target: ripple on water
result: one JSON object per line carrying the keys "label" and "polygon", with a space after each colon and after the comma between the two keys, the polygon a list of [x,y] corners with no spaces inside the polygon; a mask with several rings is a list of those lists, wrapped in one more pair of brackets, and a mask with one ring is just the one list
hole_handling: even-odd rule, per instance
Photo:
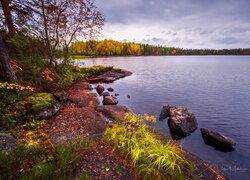
{"label": "ripple on water", "polygon": [[[214,150],[213,148],[204,144],[199,129],[198,129],[190,136],[182,140],[183,147],[193,153],[213,164],[233,179],[249,179],[250,173],[250,101],[250,56],[189,56],[173,57],[134,57],[100,58],[84,60],[86,65],[109,65],[126,69],[135,73],[131,76],[117,81],[111,85],[120,95],[119,98],[120,103],[128,106],[136,113],[147,113],[159,115],[162,104],[167,102],[171,104],[190,108],[195,114],[198,120],[199,128],[203,127],[221,132],[235,139],[237,143],[236,147],[236,151],[226,153]],[[156,128],[161,132],[170,136],[167,121],[157,123]],[[237,170],[237,168],[249,168],[244,171]],[[126,97],[129,93],[130,99]]]}

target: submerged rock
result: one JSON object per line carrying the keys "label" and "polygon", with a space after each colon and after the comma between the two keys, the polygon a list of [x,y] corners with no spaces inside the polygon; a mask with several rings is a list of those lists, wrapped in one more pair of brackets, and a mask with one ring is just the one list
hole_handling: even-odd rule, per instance
{"label": "submerged rock", "polygon": [[106,89],[110,92],[113,92],[114,90],[114,89],[110,87]]}
{"label": "submerged rock", "polygon": [[109,92],[106,92],[102,93],[102,96],[110,96],[110,93]]}
{"label": "submerged rock", "polygon": [[103,100],[103,105],[114,105],[118,104],[118,100],[110,96],[105,96]]}
{"label": "submerged rock", "polygon": [[103,93],[105,89],[102,85],[98,85],[96,88],[97,93],[100,95]]}
{"label": "submerged rock", "polygon": [[179,136],[186,136],[191,134],[191,133],[197,129],[197,121],[192,111],[186,108],[172,107],[170,107],[168,124],[171,131],[173,133]]}
{"label": "submerged rock", "polygon": [[226,151],[233,151],[235,149],[236,143],[233,139],[226,136],[221,133],[213,131],[211,131],[205,128],[200,128],[203,139],[205,143],[206,144],[214,147],[219,150]]}
{"label": "submerged rock", "polygon": [[6,153],[10,153],[13,149],[14,150],[17,144],[17,143],[16,139],[12,136],[8,134],[2,133],[0,133],[0,150],[1,150]]}

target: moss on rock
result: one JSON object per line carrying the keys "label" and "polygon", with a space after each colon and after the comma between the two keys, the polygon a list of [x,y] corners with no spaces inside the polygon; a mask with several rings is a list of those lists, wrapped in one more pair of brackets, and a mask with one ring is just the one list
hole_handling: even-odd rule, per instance
{"label": "moss on rock", "polygon": [[49,93],[36,93],[32,95],[27,98],[26,100],[29,105],[31,105],[31,109],[36,113],[42,110],[48,109],[48,108],[52,107],[53,99],[53,95]]}

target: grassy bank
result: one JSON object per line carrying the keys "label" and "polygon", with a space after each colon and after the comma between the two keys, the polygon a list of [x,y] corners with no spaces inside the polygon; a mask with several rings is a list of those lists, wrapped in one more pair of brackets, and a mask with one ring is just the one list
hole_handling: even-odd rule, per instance
{"label": "grassy bank", "polygon": [[153,121],[156,119],[147,116],[143,118],[142,116],[130,114],[127,114],[124,122],[120,123],[116,123],[113,128],[108,128],[104,136],[104,141],[108,144],[112,146],[115,151],[125,157],[135,167],[138,174],[142,179],[187,179],[189,174],[193,168],[193,164],[189,160],[185,158],[186,153],[174,142],[170,140],[165,143],[158,139],[156,135],[152,132],[149,129],[143,122],[143,119]]}
{"label": "grassy bank", "polygon": [[[0,132],[8,133],[14,136],[18,141],[17,147],[11,153],[0,152],[0,179],[68,179],[72,178],[73,171],[77,168],[86,153],[93,149],[93,141],[87,138],[82,137],[76,141],[63,145],[54,145],[49,138],[44,132],[43,128],[47,121],[37,118],[37,113],[52,106],[54,94],[62,90],[66,90],[78,80],[96,74],[98,74],[112,70],[120,72],[122,70],[111,67],[96,66],[88,68],[81,68],[70,65],[65,65],[61,64],[57,66],[46,66],[39,71],[35,72],[37,76],[22,84],[11,84],[4,82],[0,82]],[[142,121],[146,120],[152,123],[156,120],[148,115],[143,117],[138,115],[128,114],[123,122],[117,123],[111,128],[107,128],[102,140],[131,165],[140,179],[187,179],[189,174],[192,170],[193,164],[185,158],[186,153],[176,144],[172,141],[163,142],[152,132],[148,128]],[[21,72],[23,77],[27,77],[27,71]],[[24,82],[24,79],[20,79],[20,83]],[[103,168],[107,171],[108,168]]]}

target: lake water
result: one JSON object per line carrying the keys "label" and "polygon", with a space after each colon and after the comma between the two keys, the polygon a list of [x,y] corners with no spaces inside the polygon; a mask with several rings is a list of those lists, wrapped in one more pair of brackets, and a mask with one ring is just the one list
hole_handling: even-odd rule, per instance
{"label": "lake water", "polygon": [[[196,131],[181,141],[183,148],[212,164],[232,179],[249,179],[250,175],[250,56],[164,56],[159,57],[126,57],[104,58],[97,58],[77,61],[78,66],[84,63],[85,66],[96,65],[109,65],[125,69],[133,72],[133,75],[117,81],[112,84],[106,85],[114,88],[116,93],[121,94],[118,97],[120,104],[128,106],[136,113],[142,114],[146,113],[158,116],[164,103],[168,103],[172,105],[190,108],[196,116],[199,128]],[[202,127],[221,132],[237,141],[236,150],[232,152],[220,152],[211,147],[204,144],[200,131],[201,126]],[[170,136],[167,120],[156,123],[156,130]],[[128,94],[132,98],[127,98]]]}

